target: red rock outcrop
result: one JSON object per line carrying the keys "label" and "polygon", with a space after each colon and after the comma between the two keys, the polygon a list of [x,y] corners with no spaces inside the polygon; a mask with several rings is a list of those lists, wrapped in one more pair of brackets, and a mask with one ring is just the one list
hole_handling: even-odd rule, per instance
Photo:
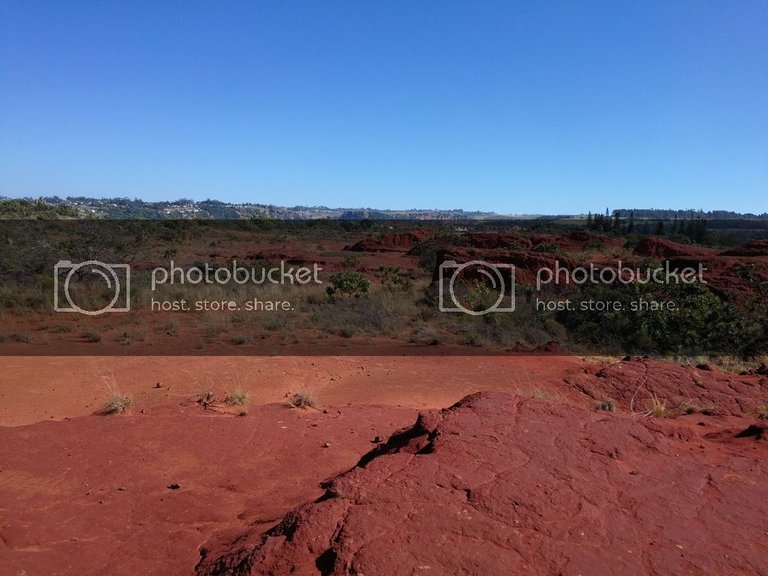
{"label": "red rock outcrop", "polygon": [[761,434],[727,433],[715,439],[693,423],[686,436],[661,420],[590,411],[563,404],[497,393],[480,393],[468,397],[446,411],[423,413],[415,425],[391,437],[389,441],[363,458],[355,468],[327,483],[327,495],[290,513],[282,522],[259,538],[241,537],[224,553],[206,552],[197,568],[198,576],[249,575],[409,575],[413,574],[552,575],[621,575],[718,574],[760,575],[768,573],[768,486],[768,446]]}
{"label": "red rock outcrop", "polygon": [[620,410],[639,412],[651,410],[654,398],[663,402],[670,413],[677,413],[701,411],[716,414],[750,417],[755,415],[758,406],[768,402],[768,378],[760,375],[733,375],[704,367],[683,366],[672,363],[653,362],[642,358],[636,358],[567,376],[565,382],[596,401],[612,399]]}
{"label": "red rock outcrop", "polygon": [[768,256],[768,239],[756,239],[750,241],[744,245],[736,248],[734,248],[721,252],[721,255],[726,256],[749,257],[764,257]]}
{"label": "red rock outcrop", "polygon": [[531,241],[525,238],[518,236],[506,234],[473,232],[464,234],[461,239],[473,248],[488,249],[510,248],[525,249],[532,247]]}
{"label": "red rock outcrop", "polygon": [[531,285],[535,284],[537,272],[542,268],[555,269],[557,263],[564,268],[572,268],[576,264],[568,257],[559,257],[547,252],[538,252],[530,250],[514,250],[503,252],[489,250],[487,251],[463,248],[439,250],[436,259],[436,265],[433,271],[433,281],[438,279],[441,264],[447,261],[454,261],[461,264],[476,260],[486,262],[495,265],[506,264],[515,266],[515,283]]}
{"label": "red rock outcrop", "polygon": [[587,243],[592,243],[596,246],[602,245],[607,246],[622,246],[624,243],[624,239],[585,231],[574,231],[569,233],[557,236],[553,235],[535,235],[530,238],[534,247],[538,245],[553,245],[563,250],[576,251],[585,250]]}
{"label": "red rock outcrop", "polygon": [[699,259],[716,255],[718,251],[708,248],[677,243],[663,238],[652,236],[641,238],[634,250],[634,254],[639,256],[655,258],[672,258],[677,257]]}
{"label": "red rock outcrop", "polygon": [[413,232],[393,233],[387,233],[378,238],[374,237],[369,237],[361,240],[345,248],[345,250],[356,252],[366,252],[389,251],[407,252],[417,243],[425,239],[428,235],[422,231],[411,231]]}

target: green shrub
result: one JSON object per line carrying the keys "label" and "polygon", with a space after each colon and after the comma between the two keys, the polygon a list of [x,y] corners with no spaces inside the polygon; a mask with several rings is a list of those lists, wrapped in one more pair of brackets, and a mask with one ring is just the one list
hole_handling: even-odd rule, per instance
{"label": "green shrub", "polygon": [[395,290],[400,289],[404,291],[410,290],[412,284],[410,278],[401,274],[400,269],[397,267],[389,265],[383,265],[376,271],[376,275],[381,282],[382,286],[391,290]]}
{"label": "green shrub", "polygon": [[326,290],[329,297],[339,296],[360,298],[367,296],[370,285],[370,281],[361,273],[353,270],[346,270],[331,274],[329,279],[330,283]]}

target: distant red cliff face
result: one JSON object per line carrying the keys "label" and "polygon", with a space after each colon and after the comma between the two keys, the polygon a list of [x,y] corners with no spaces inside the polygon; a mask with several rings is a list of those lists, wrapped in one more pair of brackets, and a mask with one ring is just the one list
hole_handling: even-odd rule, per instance
{"label": "distant red cliff face", "polygon": [[714,249],[677,243],[660,237],[649,236],[641,239],[638,243],[634,250],[634,255],[655,258],[662,258],[681,257],[702,258],[717,256],[718,250]]}
{"label": "distant red cliff face", "polygon": [[721,252],[721,255],[726,256],[758,257],[768,257],[768,239],[756,239],[750,241],[743,246],[731,249]]}
{"label": "distant red cliff face", "polygon": [[344,249],[351,251],[358,252],[397,251],[402,252],[406,252],[411,249],[416,244],[429,236],[429,233],[418,231],[413,232],[393,233],[386,233],[379,237],[371,237],[363,239]]}
{"label": "distant red cliff face", "polygon": [[753,240],[741,247],[721,251],[711,248],[681,244],[657,237],[646,237],[639,242],[634,251],[634,255],[669,261],[673,265],[677,267],[695,266],[701,265],[706,268],[704,276],[709,288],[720,297],[739,303],[745,303],[761,297],[760,284],[768,281],[768,240]]}

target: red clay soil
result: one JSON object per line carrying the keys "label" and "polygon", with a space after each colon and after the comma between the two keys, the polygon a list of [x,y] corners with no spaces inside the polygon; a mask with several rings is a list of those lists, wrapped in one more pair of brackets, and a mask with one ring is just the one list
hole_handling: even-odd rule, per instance
{"label": "red clay soil", "polygon": [[198,548],[217,531],[248,525],[259,532],[272,527],[289,509],[323,494],[317,482],[351,467],[372,445],[371,440],[404,426],[414,418],[414,410],[394,407],[345,407],[323,411],[290,409],[287,405],[254,406],[245,417],[222,415],[197,406],[148,408],[125,415],[84,417],[11,428],[0,428],[0,495],[0,574],[37,576],[68,575],[190,575],[199,559]]}
{"label": "red clay soil", "polygon": [[577,399],[581,394],[563,384],[563,375],[580,371],[584,365],[577,357],[449,356],[436,358],[413,356],[206,357],[185,356],[171,357],[134,356],[27,357],[0,357],[0,426],[17,426],[45,420],[58,420],[90,415],[103,407],[112,387],[132,396],[135,410],[179,404],[193,397],[203,389],[211,389],[220,398],[237,388],[247,393],[253,406],[281,402],[287,392],[308,389],[323,405],[370,404],[412,407],[416,409],[441,408],[452,404],[468,394],[482,390],[504,390],[523,394],[543,390]]}
{"label": "red clay soil", "polygon": [[[198,576],[249,575],[392,575],[432,574],[523,575],[668,575],[672,574],[763,575],[768,572],[768,443],[763,435],[729,433],[712,438],[712,417],[696,415],[673,421],[584,410],[570,405],[497,393],[481,393],[470,396],[446,411],[422,413],[415,425],[392,436],[385,445],[362,458],[356,467],[328,482],[325,496],[288,514],[280,524],[260,537],[254,529],[223,546],[219,540],[203,548]],[[741,418],[744,430],[750,422]]]}

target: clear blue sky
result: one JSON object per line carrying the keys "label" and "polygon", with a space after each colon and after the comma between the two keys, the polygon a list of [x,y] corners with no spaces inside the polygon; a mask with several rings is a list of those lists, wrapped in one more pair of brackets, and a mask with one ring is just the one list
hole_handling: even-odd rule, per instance
{"label": "clear blue sky", "polygon": [[0,196],[74,195],[136,197],[149,200],[188,198],[268,203],[391,208],[465,208],[511,213],[561,213],[624,207],[717,208],[757,212],[768,211],[768,4],[764,1],[581,1],[543,2],[419,0],[138,2],[3,0],[0,4]]}

